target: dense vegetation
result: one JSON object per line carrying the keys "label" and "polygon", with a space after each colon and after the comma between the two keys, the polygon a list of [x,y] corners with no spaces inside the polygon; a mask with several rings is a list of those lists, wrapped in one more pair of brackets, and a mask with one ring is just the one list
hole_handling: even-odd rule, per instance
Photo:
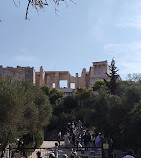
{"label": "dense vegetation", "polygon": [[140,136],[141,130],[141,83],[139,78],[135,81],[131,80],[125,81],[119,80],[119,76],[117,74],[117,69],[111,65],[112,70],[110,76],[110,81],[99,80],[95,83],[93,89],[86,89],[78,88],[75,93],[75,97],[67,96],[69,97],[64,98],[63,102],[54,106],[53,110],[53,114],[50,125],[49,124],[48,130],[56,129],[59,131],[65,132],[67,127],[67,123],[73,120],[76,121],[80,120],[85,123],[86,127],[94,127],[98,130],[103,132],[107,138],[109,136],[113,139],[115,148],[124,150],[128,148],[138,149],[141,145],[141,134]]}
{"label": "dense vegetation", "polygon": [[9,78],[0,76],[0,128],[0,143],[3,147],[4,146],[8,143],[12,143],[17,141],[15,140],[19,139],[24,138],[25,144],[30,145],[28,144],[34,141],[36,142],[35,146],[39,146],[42,142],[43,136],[43,127],[47,125],[51,116],[52,108],[51,106],[48,98],[39,87],[28,81],[14,81]]}
{"label": "dense vegetation", "polygon": [[[109,136],[113,139],[114,143],[114,147],[122,149],[131,147],[136,149],[141,146],[141,141],[140,143],[141,137],[140,135],[141,131],[141,82],[125,81],[118,81],[118,86],[116,90],[116,94],[111,94],[106,86],[107,85],[103,86],[105,81],[99,81],[103,83],[102,84],[98,91],[93,92],[92,90],[82,89],[83,88],[77,89],[75,97],[71,97],[69,96],[64,99],[64,101],[57,105],[54,109],[53,114],[49,128],[49,130],[56,129],[59,131],[65,132],[67,127],[67,123],[73,120],[78,121],[79,119],[85,123],[87,127],[94,127],[98,130],[103,132],[107,137]],[[94,85],[97,85],[98,80]]]}
{"label": "dense vegetation", "polygon": [[90,128],[95,127],[98,131],[102,131],[106,137],[110,136],[114,142],[114,147],[118,149],[125,149],[130,147],[134,149],[138,149],[141,145],[141,100],[141,87],[140,76],[136,75],[130,76],[129,80],[125,81],[119,80],[119,76],[117,74],[117,69],[111,65],[111,73],[109,76],[109,81],[99,80],[94,83],[93,89],[88,89],[78,88],[75,93],[75,96],[69,96],[61,100],[63,94],[55,89],[51,89],[47,87],[39,87],[27,81],[14,81],[9,78],[7,78],[0,76],[0,142],[4,147],[8,142],[12,143],[16,141],[17,138],[24,138],[26,143],[33,143],[33,139],[36,143],[35,146],[39,146],[42,142],[43,138],[43,127],[47,127],[48,133],[56,128],[56,132],[60,131],[65,132],[67,128],[67,123],[71,121],[77,121],[80,119],[86,126]]}

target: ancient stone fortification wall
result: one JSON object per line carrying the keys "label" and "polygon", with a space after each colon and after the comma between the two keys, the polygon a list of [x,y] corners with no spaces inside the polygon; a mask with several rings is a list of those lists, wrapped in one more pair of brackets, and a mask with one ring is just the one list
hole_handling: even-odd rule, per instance
{"label": "ancient stone fortification wall", "polygon": [[93,66],[91,67],[90,67],[89,71],[85,71],[87,70],[84,68],[83,69],[80,77],[79,77],[77,72],[75,76],[70,76],[72,75],[68,72],[70,71],[44,71],[42,65],[40,68],[40,72],[36,72],[36,84],[42,86],[48,86],[52,88],[53,86],[53,84],[55,84],[55,88],[59,89],[60,87],[60,81],[63,80],[67,80],[67,88],[69,88],[71,87],[70,84],[73,83],[75,84],[75,90],[77,87],[88,88],[92,87],[95,81],[99,79],[108,79],[107,73],[108,75],[110,71],[107,61],[102,61],[100,62],[93,62]]}
{"label": "ancient stone fortification wall", "polygon": [[5,76],[9,76],[15,80],[20,80],[24,79],[32,81],[34,84],[35,82],[35,71],[33,67],[32,68],[28,67],[23,67],[17,66],[16,68],[10,67],[3,68],[3,66],[0,66],[0,74]]}
{"label": "ancient stone fortification wall", "polygon": [[0,66],[0,74],[3,75],[9,76],[16,80],[26,79],[31,81],[36,84],[42,86],[47,86],[51,88],[53,87],[53,84],[55,84],[55,88],[59,89],[60,87],[60,81],[65,80],[67,81],[67,88],[71,88],[71,83],[75,84],[75,89],[79,87],[85,88],[89,88],[93,86],[94,82],[99,79],[108,79],[108,77],[105,73],[109,74],[110,72],[110,70],[107,61],[102,61],[100,62],[93,62],[93,66],[90,67],[89,71],[86,71],[86,68],[83,68],[82,71],[81,76],[79,77],[77,72],[75,76],[70,76],[72,75],[68,72],[70,71],[44,71],[42,65],[39,72],[35,72],[34,68],[27,67],[23,67],[17,66],[17,68],[10,67],[2,68],[4,67]]}

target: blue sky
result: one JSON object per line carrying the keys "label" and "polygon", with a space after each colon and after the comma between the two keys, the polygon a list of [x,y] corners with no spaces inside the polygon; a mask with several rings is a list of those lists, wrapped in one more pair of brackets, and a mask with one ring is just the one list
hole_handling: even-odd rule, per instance
{"label": "blue sky", "polygon": [[[30,7],[28,16],[30,20],[25,21],[25,14],[27,1],[21,0],[19,8],[14,5],[12,0],[0,0],[0,19],[3,21],[0,24],[0,65],[17,67],[17,65],[24,66],[33,66],[37,72],[40,66],[42,65],[46,71],[55,71],[60,70],[69,71],[73,76],[77,71],[80,75],[82,68],[86,68],[88,72],[90,66],[92,66],[92,62],[107,60],[109,64],[113,57],[115,58],[116,64],[119,70],[119,73],[124,80],[129,73],[141,73],[141,0],[88,0],[90,1],[82,0],[74,0],[76,5],[68,0],[67,2],[68,8],[63,2],[57,7],[58,11],[58,17],[55,13],[54,8],[54,4],[49,1],[49,6],[45,7],[44,10],[39,10],[38,14],[34,8]],[[18,0],[14,1],[18,4]]]}

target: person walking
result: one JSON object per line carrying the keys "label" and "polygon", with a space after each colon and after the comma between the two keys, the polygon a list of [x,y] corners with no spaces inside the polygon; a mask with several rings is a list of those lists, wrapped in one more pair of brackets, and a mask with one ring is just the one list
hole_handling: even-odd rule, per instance
{"label": "person walking", "polygon": [[63,154],[62,158],[68,158],[68,155],[67,154]]}
{"label": "person walking", "polygon": [[55,158],[55,154],[53,152],[49,154],[49,158]]}
{"label": "person walking", "polygon": [[36,153],[37,157],[38,158],[43,158],[41,156],[41,152],[39,151]]}
{"label": "person walking", "polygon": [[71,155],[70,154],[70,158],[81,158],[77,153],[76,151],[73,151]]}
{"label": "person walking", "polygon": [[133,150],[129,149],[126,155],[127,156],[122,157],[125,158],[134,158],[133,155]]}
{"label": "person walking", "polygon": [[102,144],[101,133],[98,133],[98,135],[96,135],[95,144],[97,148],[102,148]]}
{"label": "person walking", "polygon": [[67,132],[66,132],[64,136],[64,144],[66,148],[68,147],[70,143],[69,138],[69,136]]}
{"label": "person walking", "polygon": [[59,144],[60,147],[61,135],[61,130],[58,134],[57,140]]}

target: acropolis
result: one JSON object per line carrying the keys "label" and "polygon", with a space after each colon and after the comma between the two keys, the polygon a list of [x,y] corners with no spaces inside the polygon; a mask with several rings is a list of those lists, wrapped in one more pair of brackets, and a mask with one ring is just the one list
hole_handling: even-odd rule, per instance
{"label": "acropolis", "polygon": [[53,84],[55,85],[54,88],[59,89],[60,89],[60,81],[65,80],[67,80],[67,88],[69,89],[71,88],[71,84],[72,82],[75,86],[75,89],[79,87],[84,88],[91,88],[96,80],[103,79],[108,79],[107,73],[108,75],[110,72],[109,66],[107,60],[106,61],[94,62],[93,61],[93,66],[90,67],[88,72],[87,70],[86,72],[86,68],[83,68],[80,77],[77,72],[75,75],[76,76],[72,76],[69,71],[45,71],[41,65],[40,70],[41,71],[37,72],[35,71],[34,67],[25,67],[17,66],[16,68],[10,67],[8,67],[4,68],[1,64],[0,69],[0,74],[3,75],[9,76],[14,79],[17,80],[25,79],[28,80],[32,81],[35,84],[41,86],[47,86],[51,88],[53,88]]}

